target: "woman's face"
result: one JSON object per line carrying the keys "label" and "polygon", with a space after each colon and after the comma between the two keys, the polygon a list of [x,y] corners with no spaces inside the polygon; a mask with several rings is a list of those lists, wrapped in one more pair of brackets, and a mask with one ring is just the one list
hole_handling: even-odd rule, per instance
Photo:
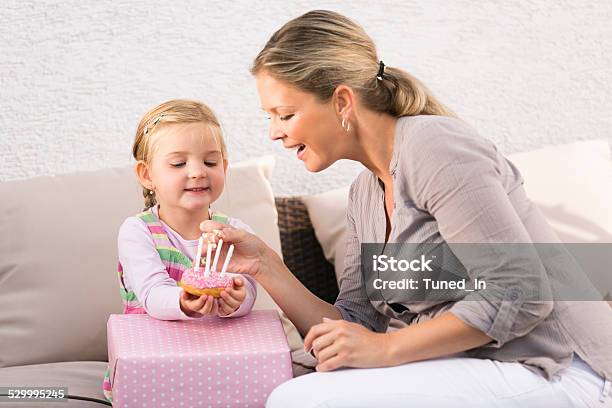
{"label": "woman's face", "polygon": [[285,148],[295,149],[297,158],[303,161],[307,169],[312,172],[317,172],[325,169],[341,158],[347,142],[346,132],[342,129],[340,120],[334,110],[332,102],[321,103],[314,94],[302,91],[287,83],[277,79],[263,71],[256,76],[256,82],[262,108],[269,114],[270,124],[270,139],[275,140],[281,140]]}

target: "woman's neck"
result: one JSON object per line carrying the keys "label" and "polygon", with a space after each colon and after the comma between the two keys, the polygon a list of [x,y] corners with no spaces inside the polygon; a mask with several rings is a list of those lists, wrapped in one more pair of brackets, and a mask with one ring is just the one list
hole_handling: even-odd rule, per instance
{"label": "woman's neck", "polygon": [[188,211],[181,209],[166,209],[161,203],[158,209],[158,215],[161,220],[181,236],[184,240],[192,240],[199,239],[202,233],[199,227],[201,222],[209,219],[209,212],[208,208],[196,211]]}
{"label": "woman's neck", "polygon": [[390,173],[389,168],[393,154],[396,124],[398,119],[388,114],[384,114],[365,110],[360,113],[358,122],[356,126],[356,132],[357,142],[353,153],[354,159],[360,162],[380,179],[385,182],[390,179]]}

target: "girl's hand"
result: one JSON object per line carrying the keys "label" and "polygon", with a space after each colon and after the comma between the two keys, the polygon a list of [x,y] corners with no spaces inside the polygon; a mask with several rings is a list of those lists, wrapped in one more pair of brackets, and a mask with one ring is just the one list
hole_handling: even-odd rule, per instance
{"label": "girl's hand", "polygon": [[386,333],[381,334],[373,332],[358,324],[341,320],[333,320],[323,317],[323,322],[312,327],[304,339],[304,346],[306,351],[313,350],[314,354],[318,361],[317,371],[330,371],[342,367],[353,367],[358,368],[381,367],[393,365],[389,357],[390,336]]}
{"label": "girl's hand", "polygon": [[187,316],[194,317],[201,317],[205,315],[217,315],[219,307],[216,299],[212,296],[205,295],[199,296],[192,295],[182,290],[180,297],[180,305],[181,309]]}
{"label": "girl's hand", "polygon": [[229,264],[227,270],[236,273],[247,274],[252,276],[257,279],[258,275],[263,271],[266,259],[273,251],[258,237],[243,230],[235,228],[231,226],[213,221],[208,220],[199,224],[208,245],[213,245],[213,250],[220,238],[223,240],[222,252],[219,261],[219,265],[222,265],[231,243],[235,246],[234,251]]}
{"label": "girl's hand", "polygon": [[236,311],[246,298],[246,288],[242,278],[237,277],[233,279],[233,287],[222,291],[218,300],[218,316],[226,316]]}

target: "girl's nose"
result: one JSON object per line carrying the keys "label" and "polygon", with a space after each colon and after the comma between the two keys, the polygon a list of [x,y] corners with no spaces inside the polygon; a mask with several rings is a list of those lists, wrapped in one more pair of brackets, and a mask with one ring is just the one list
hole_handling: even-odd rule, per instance
{"label": "girl's nose", "polygon": [[198,164],[194,164],[190,165],[188,174],[189,178],[202,178],[207,176],[206,170],[206,166],[202,163],[196,163]]}

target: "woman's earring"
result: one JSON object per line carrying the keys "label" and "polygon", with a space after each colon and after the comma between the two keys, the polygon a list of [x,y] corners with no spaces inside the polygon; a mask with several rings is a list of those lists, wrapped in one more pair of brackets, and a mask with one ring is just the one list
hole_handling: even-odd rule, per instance
{"label": "woman's earring", "polygon": [[153,190],[149,190],[149,194],[152,195],[154,194],[154,191]]}
{"label": "woman's earring", "polygon": [[350,122],[347,120],[343,118],[342,121],[341,125],[344,130],[348,133],[350,129]]}

